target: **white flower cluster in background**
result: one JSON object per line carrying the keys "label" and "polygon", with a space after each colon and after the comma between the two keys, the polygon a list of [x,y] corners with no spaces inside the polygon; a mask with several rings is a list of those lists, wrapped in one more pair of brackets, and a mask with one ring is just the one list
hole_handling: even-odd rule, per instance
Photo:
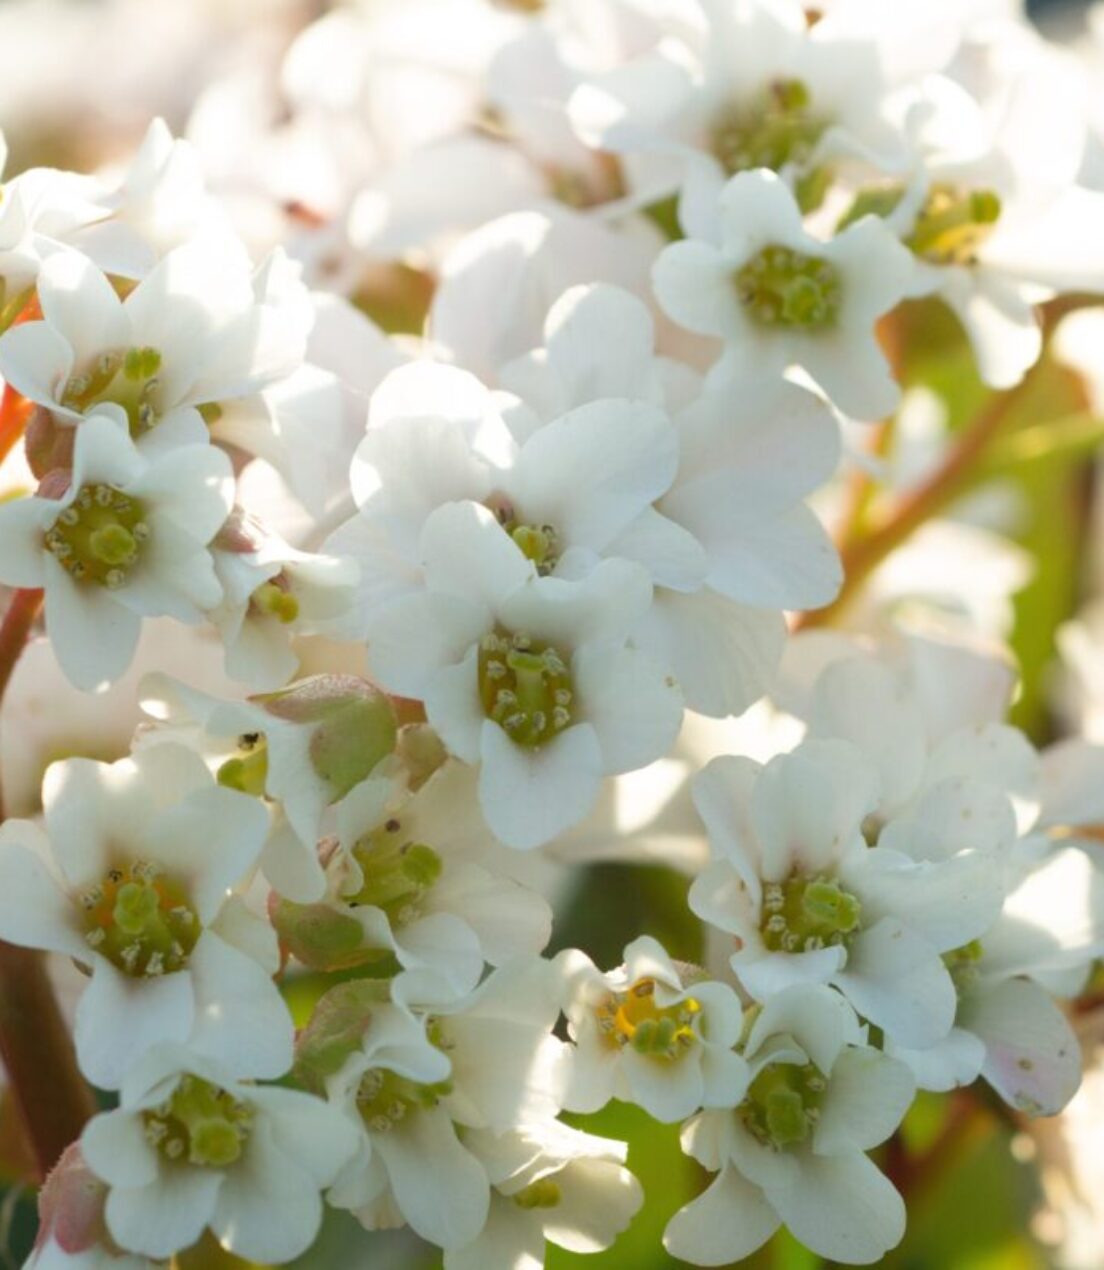
{"label": "white flower cluster in background", "polygon": [[[23,815],[0,826],[0,939],[70,958],[86,976],[73,1027],[80,1072],[109,1098],[44,1189],[33,1270],[141,1270],[211,1237],[247,1261],[279,1265],[310,1250],[329,1205],[373,1231],[405,1226],[443,1251],[446,1270],[539,1268],[548,1242],[577,1254],[608,1249],[646,1201],[623,1144],[571,1126],[617,1098],[672,1126],[710,1182],[666,1227],[665,1248],[683,1263],[724,1266],[752,1254],[781,1227],[831,1261],[874,1264],[904,1236],[906,1207],[875,1158],[919,1092],[983,1083],[1019,1116],[1056,1114],[1078,1090],[1081,1050],[1064,1011],[1104,952],[1104,749],[1074,738],[1040,752],[1005,722],[1015,683],[1000,652],[957,641],[953,624],[921,636],[883,620],[909,579],[847,631],[788,636],[788,615],[832,604],[844,572],[822,518],[849,439],[901,405],[901,360],[884,320],[906,300],[936,296],[958,315],[987,386],[1015,386],[1043,349],[1037,305],[1060,294],[1104,291],[1104,195],[1089,186],[1090,103],[1060,55],[1008,16],[998,25],[1017,56],[984,68],[974,56],[989,5],[753,0],[398,0],[336,7],[298,33],[277,67],[236,67],[203,88],[182,140],[155,121],[128,163],[90,175],[30,168],[0,186],[0,586],[44,592],[45,637],[13,679],[3,795]],[[681,962],[644,928],[612,966],[558,940],[552,917],[581,859],[669,862],[692,874],[687,903],[707,934],[705,966]],[[914,589],[970,612],[972,585],[931,578]]]}

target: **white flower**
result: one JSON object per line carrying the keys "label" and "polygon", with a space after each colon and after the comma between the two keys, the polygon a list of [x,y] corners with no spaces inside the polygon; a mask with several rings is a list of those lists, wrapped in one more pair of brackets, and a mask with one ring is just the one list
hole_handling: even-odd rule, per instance
{"label": "white flower", "polygon": [[[430,515],[443,504],[468,499],[489,507],[539,572],[581,576],[601,558],[619,555],[618,542],[671,484],[678,464],[678,441],[673,427],[660,408],[638,401],[591,398],[536,430],[518,446],[488,391],[467,372],[430,363],[413,363],[393,371],[373,394],[367,435],[358,448],[352,469],[352,486],[360,514],[329,538],[328,548],[356,557],[361,567],[361,632],[381,602],[418,588],[422,532]],[[688,582],[680,568],[684,535],[660,517],[650,515],[653,553],[665,553],[669,570]]]}
{"label": "white flower", "polygon": [[613,1097],[637,1103],[660,1122],[680,1121],[703,1107],[728,1106],[738,1097],[747,1080],[746,1064],[732,1051],[741,1034],[743,1011],[738,995],[726,984],[705,981],[703,973],[681,971],[653,938],[644,935],[626,947],[624,966],[604,976],[583,953],[572,950],[560,956],[567,1000],[565,1010],[574,1047],[569,1053],[564,1103],[570,1110],[596,1112]]}
{"label": "white flower", "polygon": [[95,1085],[117,1089],[132,1061],[161,1040],[185,1042],[241,1074],[281,1075],[291,1062],[292,1022],[271,977],[279,963],[275,933],[230,890],[251,874],[263,844],[267,824],[261,807],[241,794],[216,786],[201,760],[180,746],[163,745],[110,765],[75,758],[50,766],[44,788],[46,836],[29,822],[8,822],[0,832],[0,936],[14,943],[64,953],[92,971],[76,1014],[75,1039],[80,1067]]}
{"label": "white flower", "polygon": [[684,225],[695,234],[728,176],[763,167],[779,173],[795,187],[804,206],[817,207],[833,180],[833,163],[855,155],[888,163],[902,146],[887,117],[885,52],[877,40],[901,31],[872,10],[861,32],[842,30],[830,17],[810,26],[801,4],[789,0],[700,0],[700,16],[693,22],[689,12],[667,20],[665,36],[643,53],[579,86],[569,102],[570,117],[580,135],[592,145],[635,159],[654,153],[675,157],[680,175],[680,214]]}
{"label": "white flower", "polygon": [[749,1067],[750,1082],[731,1110],[704,1111],[683,1129],[683,1149],[717,1177],[702,1195],[678,1212],[668,1225],[663,1243],[671,1255],[698,1265],[726,1265],[754,1253],[783,1223],[806,1247],[828,1259],[851,1264],[873,1264],[900,1241],[905,1229],[905,1208],[899,1194],[864,1153],[891,1136],[911,1103],[916,1088],[906,1066],[866,1045],[865,1032],[842,997],[824,986],[794,986],[772,997],[754,1017],[742,1049]]}
{"label": "white flower", "polygon": [[487,1223],[471,1245],[445,1251],[444,1270],[483,1270],[491,1266],[543,1266],[545,1241],[576,1254],[595,1253],[611,1246],[642,1206],[644,1196],[638,1180],[624,1167],[626,1144],[589,1135],[555,1121],[542,1121],[495,1135],[486,1131],[467,1132],[464,1143],[484,1165],[493,1189]]}
{"label": "white flower", "polygon": [[224,454],[207,444],[181,446],[170,453],[142,454],[117,420],[99,415],[84,421],[75,438],[72,473],[51,477],[36,496],[0,503],[0,579],[12,586],[44,588],[47,633],[65,673],[76,686],[89,690],[124,673],[133,656],[143,617],[168,615],[185,622],[200,622],[203,610],[218,604],[221,593],[208,546],[231,510],[233,485],[230,462]]}
{"label": "white flower", "polygon": [[372,1009],[360,1047],[327,1083],[327,1095],[361,1131],[358,1152],[337,1178],[327,1198],[336,1207],[351,1210],[368,1230],[407,1224],[423,1238],[444,1248],[464,1246],[476,1237],[485,1224],[489,1206],[489,1183],[482,1165],[462,1144],[443,1101],[449,1091],[450,1058],[427,1037],[425,1024],[399,1005],[385,1004]]}
{"label": "white flower", "polygon": [[82,1150],[91,1170],[110,1185],[105,1210],[107,1229],[119,1246],[153,1257],[165,1257],[193,1244],[208,1227],[224,1248],[248,1260],[276,1264],[292,1260],[311,1246],[324,1214],[319,1191],[331,1183],[355,1149],[356,1137],[346,1119],[320,1098],[296,1090],[242,1083],[239,1073],[179,1046],[163,1045],[150,1052],[126,1077],[117,1109],[94,1117],[81,1136]]}
{"label": "white flower", "polygon": [[907,179],[860,188],[854,209],[879,212],[916,257],[912,294],[939,294],[955,312],[972,342],[982,378],[991,386],[1002,389],[1016,384],[1039,357],[1043,343],[1035,305],[1065,290],[1100,291],[1104,286],[1104,257],[1095,231],[1104,207],[1104,194],[1075,184],[1085,151],[1085,118],[1078,94],[1069,92],[1069,67],[1048,57],[1033,57],[1008,87],[999,125],[992,126],[979,104],[954,83],[938,78],[924,81],[904,119],[915,158]]}
{"label": "white flower", "polygon": [[[940,957],[981,935],[997,916],[1004,895],[1003,878],[986,853],[974,851],[955,856],[955,839],[947,841],[947,860],[919,862],[883,846],[868,848],[863,835],[863,822],[876,804],[876,777],[857,749],[842,741],[812,740],[762,766],[744,758],[717,758],[695,779],[694,798],[718,858],[693,883],[689,902],[699,916],[735,936],[737,948],[730,961],[741,983],[755,999],[767,1002],[780,989],[797,982],[833,983],[861,1014],[900,1044],[931,1045],[949,1034],[955,1011],[955,986]],[[938,822],[954,832],[952,818]]]}
{"label": "white flower", "polygon": [[354,600],[358,569],[352,559],[298,551],[255,523],[238,510],[223,527],[212,546],[214,566],[223,590],[222,602],[209,614],[226,647],[226,673],[255,690],[274,690],[292,679],[300,662],[291,643],[295,635],[315,633],[348,611]]}
{"label": "white flower", "polygon": [[420,1236],[444,1248],[462,1247],[476,1238],[486,1223],[490,1198],[488,1174],[463,1140],[466,1129],[486,1129],[498,1135],[529,1119],[548,1119],[560,1110],[554,1091],[561,1046],[550,1034],[558,1014],[557,977],[551,962],[521,960],[492,973],[471,995],[458,1002],[433,1005],[430,1021],[416,1017],[405,1003],[371,1006],[360,1045],[326,1084],[328,1094],[361,1129],[361,1147],[329,1194],[334,1206],[351,1209],[369,1230],[407,1222]]}
{"label": "white flower", "polygon": [[877,218],[864,217],[827,242],[812,238],[804,229],[797,204],[785,183],[768,171],[754,171],[733,176],[720,194],[719,222],[714,240],[694,238],[669,245],[654,262],[653,281],[659,302],[675,321],[697,333],[723,338],[726,350],[710,375],[725,384],[753,373],[778,374],[795,365],[806,370],[840,410],[860,420],[874,420],[894,411],[900,392],[875,336],[875,323],[905,296],[915,268],[909,254]]}
{"label": "white flower", "polygon": [[594,804],[603,776],[636,769],[663,755],[673,743],[683,715],[678,687],[645,655],[626,646],[625,637],[649,605],[652,590],[645,570],[624,560],[604,559],[581,581],[536,576],[536,570],[491,511],[471,502],[440,506],[426,521],[419,545],[426,587],[383,606],[368,624],[370,672],[388,691],[424,701],[429,720],[454,755],[480,767],[479,798],[490,828],[505,844],[524,849],[539,846],[582,819]]}
{"label": "white flower", "polygon": [[[378,961],[393,953],[403,970],[394,980],[395,992],[414,999],[445,999],[466,995],[477,985],[486,964],[501,965],[514,958],[540,954],[551,934],[552,914],[546,902],[532,890],[488,870],[479,860],[491,836],[484,826],[465,824],[465,812],[476,807],[475,779],[469,768],[448,762],[413,793],[400,781],[374,776],[355,787],[336,807],[337,846],[326,864],[327,893],[319,903],[306,907],[284,903],[275,909],[273,920],[291,951],[316,969],[331,970]],[[471,839],[482,828],[483,851]]]}
{"label": "white flower", "polygon": [[44,264],[37,282],[43,320],[22,323],[0,338],[0,372],[15,389],[50,412],[61,424],[76,425],[89,413],[108,413],[125,423],[136,443],[159,448],[208,440],[209,424],[219,439],[235,440],[234,428],[219,427],[223,403],[249,396],[300,368],[313,315],[308,296],[290,262],[277,252],[254,274],[240,243],[228,237],[198,239],[172,251],[122,300],[106,276],[88,258],[75,251],[56,251]]}

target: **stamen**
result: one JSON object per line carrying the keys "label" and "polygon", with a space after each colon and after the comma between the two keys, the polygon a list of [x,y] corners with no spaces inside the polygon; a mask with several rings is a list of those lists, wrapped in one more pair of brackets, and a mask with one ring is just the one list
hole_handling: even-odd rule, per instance
{"label": "stamen", "polygon": [[696,1044],[698,1039],[693,1026],[694,1019],[701,1013],[701,1003],[690,997],[672,1006],[660,1007],[654,1002],[655,982],[649,978],[636,981],[626,992],[612,993],[594,1010],[597,1026],[610,1045],[622,1048],[628,1045],[639,1053],[661,1061],[675,1060]]}
{"label": "stamen", "polygon": [[97,483],[80,489],[73,503],[61,512],[44,534],[44,545],[74,579],[83,582],[94,582],[111,589],[122,587],[140,558],[142,546],[151,536],[143,504],[109,485]]}
{"label": "stamen", "polygon": [[814,951],[829,945],[847,947],[860,926],[861,905],[857,897],[843,890],[836,879],[821,876],[809,877],[796,873],[781,883],[770,883],[765,886],[760,929],[764,944],[769,950],[791,952]]}
{"label": "stamen", "polygon": [[548,742],[573,723],[573,683],[565,656],[556,647],[532,639],[528,634],[498,630],[481,640],[479,659],[479,689],[486,716],[499,724],[515,742],[528,748],[536,748]]}
{"label": "stamen", "polygon": [[149,862],[136,861],[128,866],[112,868],[102,883],[83,893],[79,898],[85,913],[85,938],[88,946],[107,958],[127,975],[138,978],[159,976],[179,971],[186,965],[200,933],[198,919],[184,884],[164,874]]}
{"label": "stamen", "polygon": [[190,1074],[184,1075],[169,1101],[154,1110],[143,1113],[145,1137],[166,1159],[199,1167],[226,1168],[239,1160],[252,1128],[253,1112],[250,1108],[219,1087]]}
{"label": "stamen", "polygon": [[734,279],[738,297],[753,319],[763,326],[795,328],[808,331],[822,330],[832,326],[838,316],[842,298],[841,278],[837,270],[826,258],[806,254],[775,245],[764,248],[737,272]]}

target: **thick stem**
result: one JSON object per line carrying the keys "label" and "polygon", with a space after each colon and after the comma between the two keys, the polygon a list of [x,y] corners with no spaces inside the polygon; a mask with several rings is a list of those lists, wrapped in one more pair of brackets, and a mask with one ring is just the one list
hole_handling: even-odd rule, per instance
{"label": "thick stem", "polygon": [[41,953],[0,942],[0,1052],[39,1177],[43,1181],[65,1150],[75,1140],[97,1108],[91,1090],[80,1075],[71,1036],[59,1008]]}
{"label": "thick stem", "polygon": [[[41,953],[0,942],[0,1052],[40,1178],[44,1179],[69,1144],[77,1138],[96,1107],[93,1095],[78,1071],[72,1040],[59,1008]],[[17,590],[0,627],[0,702],[43,602],[40,590]]]}
{"label": "thick stem", "polygon": [[844,581],[837,599],[825,608],[800,615],[794,623],[794,631],[830,624],[855,597],[875,569],[917,529],[958,496],[1007,420],[1017,391],[996,393],[959,438],[938,468],[915,489],[901,498],[879,525],[866,535],[840,547],[844,569]]}

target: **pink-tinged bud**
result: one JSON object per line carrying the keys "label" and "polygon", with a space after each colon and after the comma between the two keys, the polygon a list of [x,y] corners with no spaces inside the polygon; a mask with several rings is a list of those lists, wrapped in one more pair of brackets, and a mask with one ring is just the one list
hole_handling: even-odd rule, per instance
{"label": "pink-tinged bud", "polygon": [[41,1189],[38,1201],[40,1227],[36,1248],[51,1238],[66,1253],[77,1253],[100,1247],[112,1247],[104,1220],[104,1208],[108,1187],[89,1170],[83,1159],[78,1142],[67,1148]]}
{"label": "pink-tinged bud", "polygon": [[264,544],[266,536],[262,526],[239,506],[235,506],[211,543],[213,549],[232,554],[249,554],[258,551]]}
{"label": "pink-tinged bud", "polygon": [[368,776],[380,761],[395,750],[398,724],[389,698],[367,681],[355,676],[322,674],[305,679],[279,692],[258,696],[250,699],[273,716],[294,723],[314,726],[309,745],[309,757],[315,773],[327,783],[336,802]]}
{"label": "pink-tinged bud", "polygon": [[31,413],[24,435],[25,455],[32,473],[40,480],[55,469],[71,469],[72,465],[76,427],[71,424],[60,423],[51,411],[38,405]]}
{"label": "pink-tinged bud", "polygon": [[38,497],[54,500],[60,500],[68,491],[71,484],[71,470],[62,468],[54,468],[42,476],[36,493]]}
{"label": "pink-tinged bud", "polygon": [[359,921],[324,903],[300,904],[280,899],[270,907],[270,919],[281,943],[289,953],[310,969],[322,972],[332,972],[350,968],[362,963],[371,954],[362,948],[364,933]]}
{"label": "pink-tinged bud", "polygon": [[324,1095],[326,1081],[340,1070],[349,1057],[359,1048],[375,1008],[388,1000],[390,983],[386,980],[358,979],[332,987],[319,1001],[308,1025],[298,1034],[293,1075],[304,1088]]}

